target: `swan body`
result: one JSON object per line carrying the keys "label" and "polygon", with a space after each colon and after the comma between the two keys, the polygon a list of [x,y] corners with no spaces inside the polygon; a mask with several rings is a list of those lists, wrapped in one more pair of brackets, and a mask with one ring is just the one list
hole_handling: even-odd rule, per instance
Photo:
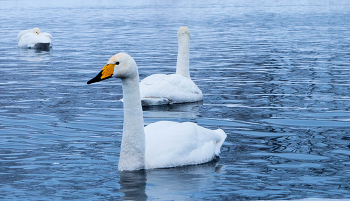
{"label": "swan body", "polygon": [[120,53],[111,57],[100,73],[94,78],[87,82],[89,84],[113,77],[120,78],[122,82],[123,92],[124,117],[122,142],[118,167],[118,171],[173,167],[178,166],[198,164],[208,162],[214,159],[214,157],[219,155],[221,147],[226,137],[226,135],[222,129],[210,130],[190,122],[181,123],[166,121],[162,121],[150,124],[144,128],[143,114],[139,86],[139,76],[137,66],[132,57],[124,53]]}
{"label": "swan body", "polygon": [[168,75],[160,74],[154,74],[147,77],[141,81],[140,86],[140,93],[142,98],[141,100],[143,106],[168,104],[190,102],[194,102],[199,101],[203,99],[203,95],[201,91],[192,80],[185,77],[179,74],[172,74]]}
{"label": "swan body", "polygon": [[142,103],[143,106],[154,105],[170,104],[177,103],[194,102],[198,101],[203,100],[203,95],[201,91],[193,81],[191,80],[189,70],[189,51],[190,33],[188,27],[180,27],[177,34],[178,42],[178,54],[177,59],[176,74],[165,75],[163,74],[155,74],[147,77],[141,81],[140,86],[140,91]]}
{"label": "swan body", "polygon": [[33,28],[35,29],[30,29],[21,31],[17,36],[18,46],[19,48],[38,49],[49,49],[51,46],[52,48],[52,38],[51,34],[47,33],[41,33],[41,32],[39,28]]}
{"label": "swan body", "polygon": [[214,157],[219,155],[221,146],[226,136],[223,130],[219,129],[213,131],[197,125],[197,124],[190,122],[181,123],[168,121],[158,121],[160,122],[152,123],[145,127],[146,141],[146,145],[145,160],[147,169],[158,168],[171,167],[187,165],[199,164],[211,161]]}

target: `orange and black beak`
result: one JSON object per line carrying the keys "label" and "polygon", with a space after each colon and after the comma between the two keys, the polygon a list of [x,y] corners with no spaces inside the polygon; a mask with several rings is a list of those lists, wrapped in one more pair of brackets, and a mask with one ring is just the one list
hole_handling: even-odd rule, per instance
{"label": "orange and black beak", "polygon": [[115,64],[109,64],[105,65],[99,74],[95,77],[87,82],[87,84],[91,84],[92,83],[101,81],[106,79],[111,78],[114,72],[114,70]]}

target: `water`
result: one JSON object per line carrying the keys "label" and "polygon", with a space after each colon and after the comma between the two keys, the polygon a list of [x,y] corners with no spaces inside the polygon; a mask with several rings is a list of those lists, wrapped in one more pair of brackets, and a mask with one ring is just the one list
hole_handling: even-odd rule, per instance
{"label": "water", "polygon": [[[350,44],[350,4],[346,1],[246,1],[209,1],[205,3],[200,1],[142,1],[131,3],[121,3],[113,1],[0,1],[0,200],[47,200],[51,199],[120,200],[233,200],[328,198],[341,199],[350,198]],[[92,85],[85,83],[97,74],[112,55],[122,51],[134,57],[138,65],[141,79],[154,73],[175,73],[177,49],[176,33],[178,28],[186,24],[191,30],[190,61],[192,78],[205,95],[202,103],[144,108],[145,125],[159,120],[190,121],[211,129],[222,128],[228,136],[223,146],[220,160],[203,165],[133,172],[118,172],[117,168],[122,132],[123,108],[119,100],[122,96],[121,81],[111,80]],[[51,33],[54,38],[53,50],[49,52],[37,52],[33,50],[18,50],[16,38],[19,31],[38,26],[42,31]]]}

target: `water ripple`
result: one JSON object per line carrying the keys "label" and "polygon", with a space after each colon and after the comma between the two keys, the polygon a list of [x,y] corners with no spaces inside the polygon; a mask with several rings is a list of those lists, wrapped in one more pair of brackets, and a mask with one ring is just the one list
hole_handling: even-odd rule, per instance
{"label": "water ripple", "polygon": [[[350,3],[344,0],[333,2],[325,1],[300,1],[296,2],[267,0],[261,1],[180,1],[175,3],[166,1],[134,1],[130,2],[98,1],[1,1],[0,12],[1,25],[0,53],[0,199],[7,200],[89,199],[115,200],[263,200],[317,198],[350,198],[349,190],[350,90],[350,46],[347,42],[350,38]],[[87,81],[96,75],[110,57],[118,52],[126,52],[133,56],[138,65],[141,79],[151,74],[175,72],[177,49],[176,35],[178,27],[188,25],[192,33],[190,55],[191,77],[204,94],[204,101],[199,103],[144,108],[145,125],[159,120],[190,121],[211,129],[222,128],[228,135],[221,151],[221,160],[202,165],[165,169],[130,172],[118,172],[117,165],[119,158],[123,116],[121,83],[115,79],[93,85],[86,85]],[[53,51],[21,50],[17,48],[16,36],[18,31],[38,26],[43,31],[53,34]]]}

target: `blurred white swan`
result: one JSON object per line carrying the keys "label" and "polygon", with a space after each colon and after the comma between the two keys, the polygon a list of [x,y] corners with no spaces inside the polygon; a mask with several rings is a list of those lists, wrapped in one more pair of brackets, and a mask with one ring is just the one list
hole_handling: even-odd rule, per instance
{"label": "blurred white swan", "polygon": [[178,103],[193,102],[203,100],[203,95],[201,91],[193,81],[191,80],[189,70],[189,53],[190,33],[188,27],[184,26],[179,28],[177,35],[178,41],[178,53],[176,70],[176,74],[164,75],[166,74],[154,74],[143,79],[140,84],[140,91],[142,103],[143,106],[152,105],[157,105]]}
{"label": "blurred white swan", "polygon": [[123,134],[118,169],[120,171],[171,167],[196,164],[204,163],[210,161],[219,155],[221,147],[226,137],[225,133],[222,129],[210,130],[190,122],[181,123],[166,121],[162,121],[150,124],[144,128],[143,114],[139,89],[139,75],[137,66],[133,58],[127,54],[123,53],[119,53],[111,57],[100,73],[94,78],[87,82],[89,84],[113,77],[122,79],[123,94],[124,114]]}
{"label": "blurred white swan", "polygon": [[18,46],[19,48],[38,49],[40,49],[49,50],[50,47],[52,47],[52,38],[51,34],[47,33],[41,33],[40,29],[38,28],[34,28],[32,29],[24,30],[20,32],[17,36]]}

